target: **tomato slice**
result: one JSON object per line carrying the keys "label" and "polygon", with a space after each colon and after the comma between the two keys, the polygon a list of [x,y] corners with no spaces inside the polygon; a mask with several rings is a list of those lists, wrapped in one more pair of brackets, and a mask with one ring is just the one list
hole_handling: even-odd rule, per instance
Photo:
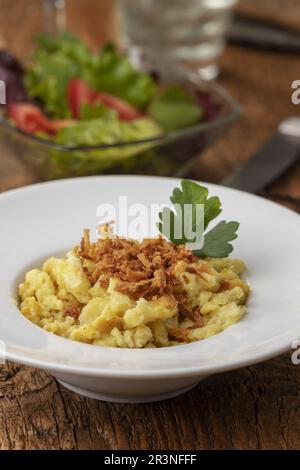
{"label": "tomato slice", "polygon": [[97,92],[94,97],[94,103],[99,102],[108,107],[109,108],[116,110],[118,114],[118,118],[121,120],[128,121],[134,120],[142,116],[139,110],[131,105],[125,101],[119,98],[109,94],[101,92]]}
{"label": "tomato slice", "polygon": [[19,128],[27,132],[31,133],[35,133],[40,131],[44,131],[48,132],[49,128],[49,120],[42,112],[38,107],[30,103],[11,103],[8,107],[8,114],[10,118],[14,121]]}
{"label": "tomato slice", "polygon": [[[79,79],[73,79],[69,81],[68,90],[68,97],[69,107],[74,118],[80,118],[81,104],[86,103],[91,104],[100,103],[109,108],[116,110],[119,120],[131,121],[141,116],[141,114],[137,109],[121,99],[106,93],[99,92],[95,92],[83,81]],[[30,133],[44,132],[50,134],[54,134],[60,130],[72,124],[72,120],[50,120],[38,107],[31,103],[19,103],[15,102],[8,105],[8,115],[16,124],[21,129]]]}
{"label": "tomato slice", "polygon": [[63,119],[61,120],[53,120],[49,121],[49,132],[52,133],[56,134],[58,131],[67,127],[70,127],[76,121],[69,119]]}
{"label": "tomato slice", "polygon": [[18,128],[30,133],[44,132],[50,134],[54,134],[60,129],[68,126],[73,122],[69,120],[49,120],[38,107],[30,103],[12,103],[8,105],[8,116],[14,121]]}
{"label": "tomato slice", "polygon": [[129,121],[139,118],[141,115],[140,111],[125,101],[107,93],[93,91],[83,80],[75,78],[70,80],[68,87],[68,98],[69,108],[73,117],[78,119],[80,116],[81,105],[84,103],[91,104],[100,103],[109,108],[116,110],[119,119]]}
{"label": "tomato slice", "polygon": [[74,78],[69,81],[68,88],[68,102],[71,113],[74,118],[79,118],[80,116],[81,105],[84,103],[91,104],[93,103],[95,93],[93,91],[85,82],[80,79]]}

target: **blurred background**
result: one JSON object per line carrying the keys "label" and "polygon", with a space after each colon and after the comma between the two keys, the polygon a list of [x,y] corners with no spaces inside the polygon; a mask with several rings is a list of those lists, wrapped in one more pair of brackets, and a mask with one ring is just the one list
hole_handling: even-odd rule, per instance
{"label": "blurred background", "polygon": [[[15,0],[13,9],[11,0],[0,0],[0,28],[2,40],[4,39],[13,53],[23,59],[27,58],[34,47],[32,41],[35,35],[45,29],[45,4],[47,3],[42,0]],[[115,4],[114,0],[65,0],[66,18],[66,28],[75,32],[90,46],[96,49],[107,40],[111,40],[116,37]]]}
{"label": "blurred background", "polygon": [[[65,5],[67,29],[75,32],[93,48],[98,48],[100,44],[118,37],[118,31],[115,10],[115,0],[58,0],[57,4]],[[32,39],[36,33],[43,31],[45,26],[45,0],[15,0],[13,8],[11,0],[0,0],[0,33],[1,39],[6,41],[13,53],[22,58],[28,57],[32,43]],[[241,0],[226,2],[230,4],[236,4],[235,11],[256,18],[265,19],[300,30],[300,0]],[[119,0],[127,6],[130,2],[135,4],[134,0]],[[213,1],[214,4],[223,4],[222,0]]]}
{"label": "blurred background", "polygon": [[[65,28],[75,33],[95,51],[106,41],[116,41],[130,56],[133,61],[143,62],[145,58],[139,49],[141,45],[147,52],[147,63],[159,59],[158,68],[162,63],[165,70],[167,61],[173,62],[178,59],[190,68],[201,72],[201,65],[213,64],[214,69],[210,69],[204,78],[215,78],[233,97],[241,105],[242,115],[221,140],[205,150],[190,172],[190,176],[213,182],[219,182],[245,161],[275,132],[278,124],[284,118],[298,113],[291,101],[291,83],[299,77],[299,44],[292,44],[287,37],[278,42],[278,28],[287,30],[296,37],[300,31],[300,0],[207,0],[203,2],[196,0],[181,1],[123,0],[116,1],[110,0],[15,0],[13,6],[11,0],[0,0],[0,48],[7,48],[24,62],[29,60],[33,47],[33,39],[37,33],[42,31],[55,32],[55,28]],[[299,170],[296,165],[292,172],[267,189],[267,195],[288,205],[292,204],[291,200],[300,200]],[[33,177],[19,168],[17,163],[7,162],[7,157],[0,153],[0,170],[6,177],[1,189],[31,182]],[[176,44],[181,33],[185,39],[188,32],[189,47],[178,50],[166,57],[166,50],[171,51],[170,44]],[[200,2],[210,6],[216,21],[209,21],[199,10]],[[205,30],[212,38],[210,44],[201,44],[199,25],[206,23]],[[178,23],[183,3],[187,12],[195,8],[182,24]],[[261,32],[256,26],[265,24],[272,29]],[[55,15],[50,4],[56,4],[58,11]],[[188,60],[185,54],[189,52],[193,60]],[[236,15],[233,23],[231,15],[232,11]],[[228,46],[223,47],[228,34]],[[276,28],[275,43],[274,36],[272,28]],[[214,14],[223,9],[223,13]],[[192,26],[187,28],[188,21]]]}

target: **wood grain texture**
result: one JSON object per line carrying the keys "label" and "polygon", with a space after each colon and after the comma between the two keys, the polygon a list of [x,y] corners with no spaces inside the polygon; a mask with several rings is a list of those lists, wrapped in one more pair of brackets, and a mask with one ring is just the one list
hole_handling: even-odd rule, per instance
{"label": "wood grain texture", "polygon": [[[44,27],[43,14],[43,0],[14,0],[13,5],[11,0],[0,0],[0,45],[7,44],[14,54],[24,60],[28,60],[34,48],[34,38],[38,33],[42,32]],[[75,32],[93,48],[98,48],[104,41],[111,40],[115,37],[114,0],[66,0],[67,23],[66,25],[68,29]]]}
{"label": "wood grain texture", "polygon": [[300,378],[299,369],[291,363],[289,354],[281,357],[256,366],[208,378],[190,392],[180,397],[162,402],[144,405],[120,405],[103,403],[81,397],[70,392],[63,388],[44,372],[12,364],[2,367],[0,378],[0,449],[9,449],[184,449],[300,449]]}
{"label": "wood grain texture", "polygon": [[246,15],[249,15],[263,19],[263,20],[272,21],[281,25],[292,28],[298,31],[300,30],[299,14],[300,8],[300,0],[262,0],[243,0],[239,2],[237,7],[240,12]]}
{"label": "wood grain texture", "polygon": [[[290,352],[280,357],[255,366],[208,378],[190,392],[180,397],[159,403],[143,405],[114,405],[83,398],[65,389],[45,372],[13,364],[0,367],[0,449],[278,449],[300,449],[300,368],[291,363]],[[222,58],[220,80],[240,102],[243,108],[243,115],[227,134],[201,157],[191,175],[209,181],[219,181],[229,172],[244,160],[271,135],[279,121],[289,115],[299,113],[299,109],[291,104],[291,82],[299,77],[299,58],[296,56],[246,50],[236,47],[229,47]],[[82,0],[70,0],[68,6],[73,9],[73,26],[79,28],[84,14],[84,25],[91,25],[84,35],[91,44],[97,43],[113,31],[111,0],[85,0],[86,9],[82,7]],[[298,164],[265,192],[265,196],[300,212],[300,165]],[[32,183],[34,179],[0,141],[0,191]],[[0,0],[2,16],[0,20],[0,32],[3,31],[4,7],[8,10],[11,2]],[[40,25],[34,13],[32,23],[21,26],[31,34],[34,28]],[[23,55],[21,33],[14,40],[16,49]],[[26,2],[38,4],[38,0],[16,0],[21,7]],[[93,6],[101,6],[101,15],[93,15]],[[272,0],[259,0],[260,7],[266,4],[268,8]],[[291,5],[298,2],[288,0],[284,3]]]}

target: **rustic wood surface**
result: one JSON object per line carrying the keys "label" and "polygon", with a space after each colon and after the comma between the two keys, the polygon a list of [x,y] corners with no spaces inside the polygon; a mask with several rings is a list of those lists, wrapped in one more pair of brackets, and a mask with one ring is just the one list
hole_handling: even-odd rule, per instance
{"label": "rustic wood surface", "polygon": [[[0,367],[0,449],[277,449],[300,449],[300,366],[291,365],[290,352],[277,358],[255,366],[209,378],[185,395],[165,402],[143,405],[118,405],[99,402],[81,397],[65,389],[45,372],[13,364]],[[220,80],[242,104],[244,112],[242,117],[232,128],[223,139],[206,152],[194,169],[193,175],[208,181],[219,181],[237,165],[248,157],[274,130],[281,118],[299,113],[300,108],[291,104],[291,81],[300,78],[299,60],[297,56],[246,50],[236,47],[229,47],[223,56]],[[84,23],[94,25],[84,34],[91,43],[97,38],[109,37],[113,28],[110,1],[89,0],[85,2],[87,9],[82,8],[83,1],[72,0],[74,26],[86,12]],[[300,165],[297,165],[266,191],[265,196],[288,206],[295,210],[300,210]],[[34,182],[33,176],[27,173],[2,145],[0,155],[0,191]],[[93,1],[103,9],[98,21],[91,20]],[[299,18],[299,2],[292,0],[288,12],[293,7]],[[100,24],[111,25],[104,35]],[[270,6],[270,1],[260,0],[260,5]],[[7,0],[0,0],[0,6],[8,5]],[[2,21],[5,16],[2,9]],[[248,0],[243,5],[251,4]],[[295,20],[296,14],[290,17]]]}

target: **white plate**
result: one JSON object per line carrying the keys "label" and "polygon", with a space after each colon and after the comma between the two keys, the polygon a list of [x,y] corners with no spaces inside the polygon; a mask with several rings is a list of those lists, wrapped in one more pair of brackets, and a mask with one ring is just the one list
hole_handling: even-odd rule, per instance
{"label": "white plate", "polygon": [[[294,339],[300,338],[300,220],[297,214],[278,205],[258,197],[234,190],[204,183],[212,193],[219,196],[223,204],[222,218],[240,221],[239,238],[235,241],[233,256],[243,259],[249,268],[248,277],[252,291],[248,304],[248,312],[241,321],[218,335],[192,344],[167,348],[136,350],[109,348],[82,344],[47,333],[24,318],[13,301],[17,286],[29,268],[40,267],[43,260],[53,254],[62,254],[80,240],[83,228],[97,226],[96,208],[101,203],[117,203],[118,195],[128,195],[128,203],[161,204],[168,202],[173,188],[179,185],[180,180],[165,178],[108,176],[73,179],[34,185],[0,195],[0,339],[6,344],[6,356],[9,360],[47,370],[71,389],[89,396],[111,401],[132,402],[152,401],[173,396],[191,387],[207,375],[245,366],[270,358],[289,349]],[[152,233],[156,230],[153,222]]]}

